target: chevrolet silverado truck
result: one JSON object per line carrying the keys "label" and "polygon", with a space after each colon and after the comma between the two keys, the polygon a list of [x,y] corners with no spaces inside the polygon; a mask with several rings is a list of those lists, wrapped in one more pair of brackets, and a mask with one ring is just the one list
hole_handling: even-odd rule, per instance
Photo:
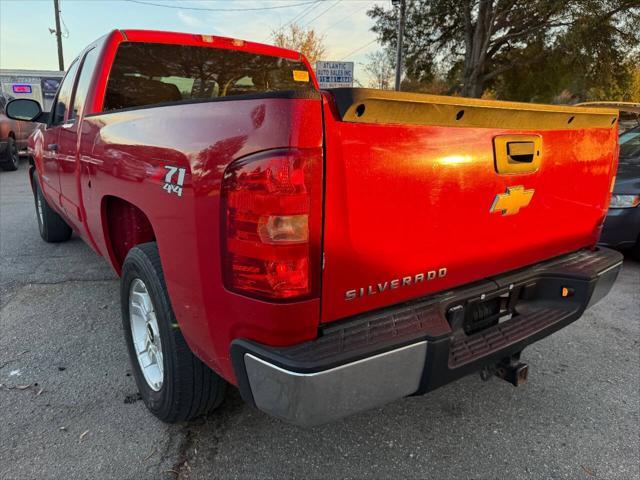
{"label": "chevrolet silverado truck", "polygon": [[123,328],[137,386],[148,409],[167,423],[191,419],[219,406],[228,383],[237,386],[246,402],[271,415],[298,425],[316,425],[411,395],[423,394],[475,371],[519,385],[528,373],[520,352],[528,345],[568,325],[608,292],[623,262],[620,253],[596,246],[608,208],[617,158],[617,114],[615,110],[524,104],[363,89],[320,90],[307,60],[297,52],[236,39],[204,35],[118,29],[87,46],[69,67],[49,115],[33,100],[13,100],[6,109],[13,118],[41,123],[30,139],[31,179],[40,234],[46,242],[62,242],[75,232],[119,274]]}

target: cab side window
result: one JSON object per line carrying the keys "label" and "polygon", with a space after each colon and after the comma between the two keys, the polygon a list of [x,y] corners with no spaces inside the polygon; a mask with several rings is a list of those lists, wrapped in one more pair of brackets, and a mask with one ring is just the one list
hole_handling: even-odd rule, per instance
{"label": "cab side window", "polygon": [[[65,115],[70,106],[72,92],[78,66],[78,62],[76,60],[70,67],[61,84],[58,93],[55,105],[53,109],[52,123],[53,125],[62,124],[65,119]],[[75,117],[69,115],[69,120]]]}
{"label": "cab side window", "polygon": [[83,61],[76,88],[73,101],[73,111],[70,113],[69,118],[77,118],[82,113],[91,81],[92,76],[96,66],[98,49],[94,48],[86,53]]}

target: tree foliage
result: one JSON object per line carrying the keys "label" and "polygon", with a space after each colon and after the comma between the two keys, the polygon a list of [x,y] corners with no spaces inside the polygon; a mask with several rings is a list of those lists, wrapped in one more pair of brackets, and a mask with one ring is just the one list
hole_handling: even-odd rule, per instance
{"label": "tree foliage", "polygon": [[394,63],[392,59],[392,55],[388,51],[380,50],[367,55],[367,62],[364,67],[365,70],[371,78],[369,83],[369,87],[384,90],[388,90],[394,87],[394,76],[395,72]]}
{"label": "tree foliage", "polygon": [[638,62],[640,62],[640,58],[638,58],[632,69],[630,95],[629,100],[636,102],[640,102],[640,66]]}
{"label": "tree foliage", "polygon": [[323,57],[326,52],[326,48],[324,42],[324,37],[317,34],[313,28],[305,28],[295,23],[292,23],[285,27],[272,31],[271,35],[274,41],[275,45],[285,48],[301,52],[309,61],[315,67],[315,62]]}
{"label": "tree foliage", "polygon": [[[569,96],[582,99],[609,98],[628,99],[634,66],[629,59],[637,51],[640,40],[640,0],[407,0],[407,16],[405,25],[404,68],[406,76],[413,83],[428,84],[436,80],[444,80],[449,84],[450,92],[479,98],[488,88],[499,98],[552,100],[566,90]],[[376,21],[373,30],[386,48],[396,48],[397,10],[376,6],[367,13]]]}

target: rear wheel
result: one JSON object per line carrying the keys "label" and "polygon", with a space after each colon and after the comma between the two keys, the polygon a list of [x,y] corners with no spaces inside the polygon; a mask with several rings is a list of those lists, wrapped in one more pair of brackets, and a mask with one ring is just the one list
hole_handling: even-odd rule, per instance
{"label": "rear wheel", "polygon": [[7,140],[7,144],[4,152],[0,161],[0,169],[7,171],[14,171],[18,169],[19,163],[19,157],[17,145],[15,141],[11,136]]}
{"label": "rear wheel", "polygon": [[124,331],[135,380],[142,399],[151,412],[166,423],[193,419],[215,409],[222,402],[226,387],[226,382],[197,358],[190,350],[178,326],[171,305],[163,275],[159,254],[155,242],[138,245],[130,250],[124,262],[121,281],[121,303]]}
{"label": "rear wheel", "polygon": [[38,176],[35,172],[33,177],[34,185],[34,196],[38,225],[40,234],[43,240],[50,243],[56,243],[68,240],[72,234],[72,230],[57,212],[50,207],[45,198],[42,191]]}

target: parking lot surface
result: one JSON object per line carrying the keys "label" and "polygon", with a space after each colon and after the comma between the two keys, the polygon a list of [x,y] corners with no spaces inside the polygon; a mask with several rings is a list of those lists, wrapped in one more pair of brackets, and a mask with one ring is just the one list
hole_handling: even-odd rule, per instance
{"label": "parking lot surface", "polygon": [[122,479],[277,478],[325,478],[624,479],[640,478],[640,264],[628,258],[612,293],[574,324],[526,349],[522,357],[530,366],[529,384],[516,388],[496,378],[485,383],[475,374],[422,397],[414,397],[328,425],[306,430],[286,425],[244,405],[233,388],[222,407],[209,417],[189,424],[166,425],[156,420],[138,399],[123,340],[117,277],[76,235],[65,244],[47,244],[40,240],[24,162],[18,172],[0,172],[0,479],[115,478]]}

